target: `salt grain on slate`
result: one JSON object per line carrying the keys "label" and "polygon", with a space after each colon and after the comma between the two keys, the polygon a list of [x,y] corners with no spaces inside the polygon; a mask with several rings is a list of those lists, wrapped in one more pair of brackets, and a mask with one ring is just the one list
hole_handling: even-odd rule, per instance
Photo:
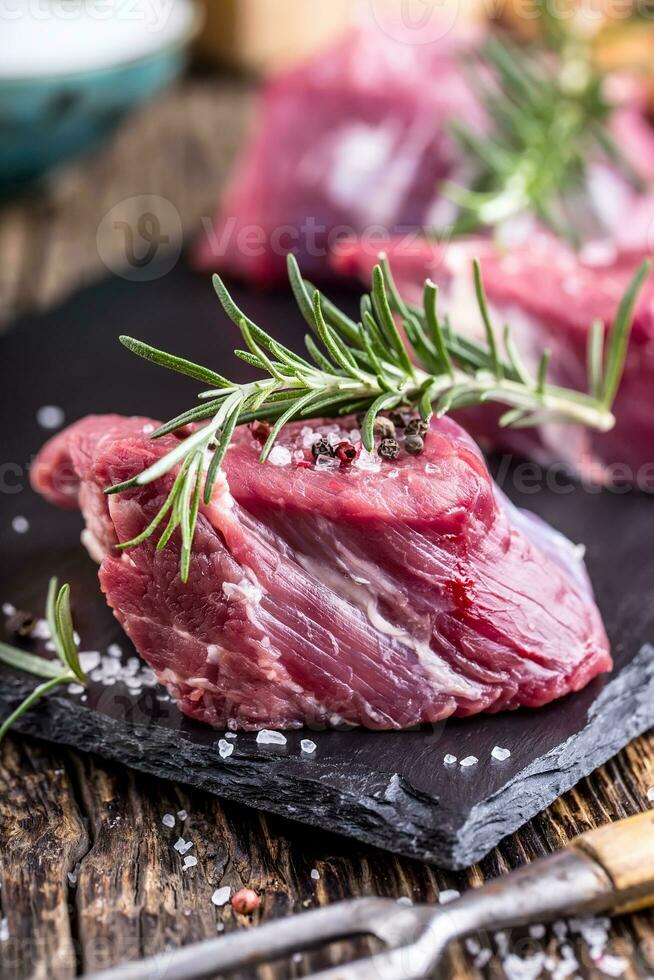
{"label": "salt grain on slate", "polygon": [[211,900],[214,905],[218,907],[224,906],[229,900],[231,893],[231,886],[224,886],[215,890],[212,896]]}
{"label": "salt grain on slate", "polygon": [[444,757],[444,763],[447,765],[452,765],[456,763],[458,758],[454,755],[450,754],[446,754]]}
{"label": "salt grain on slate", "polygon": [[491,753],[492,758],[498,761],[504,761],[511,756],[511,752],[509,749],[503,748],[499,746],[495,746]]}
{"label": "salt grain on slate", "polygon": [[47,405],[39,408],[36,414],[37,423],[43,428],[48,429],[53,429],[60,428],[63,424],[65,420],[65,413],[59,406]]}
{"label": "salt grain on slate", "polygon": [[284,745],[288,742],[286,736],[277,731],[262,729],[257,733],[256,741],[258,744],[269,745]]}
{"label": "salt grain on slate", "polygon": [[309,755],[315,753],[317,747],[315,742],[309,739],[302,739],[300,744],[302,753]]}
{"label": "salt grain on slate", "polygon": [[232,754],[234,750],[234,745],[224,739],[220,739],[218,743],[218,749],[220,757],[224,759],[228,758]]}
{"label": "salt grain on slate", "polygon": [[455,889],[446,889],[439,892],[438,899],[440,905],[447,904],[456,900],[460,897],[460,892]]}
{"label": "salt grain on slate", "polygon": [[162,824],[166,827],[172,829],[175,825],[175,818],[173,814],[167,813],[162,817]]}
{"label": "salt grain on slate", "polygon": [[460,766],[466,768],[471,767],[477,765],[478,761],[479,761],[477,757],[471,755],[461,760]]}
{"label": "salt grain on slate", "polygon": [[12,521],[12,528],[16,534],[25,534],[29,529],[29,521],[23,516],[18,515],[14,517]]}

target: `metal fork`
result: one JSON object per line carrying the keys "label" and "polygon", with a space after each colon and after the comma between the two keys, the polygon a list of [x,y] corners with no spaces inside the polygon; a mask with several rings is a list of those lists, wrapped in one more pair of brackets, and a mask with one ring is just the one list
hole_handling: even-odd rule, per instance
{"label": "metal fork", "polygon": [[365,935],[377,936],[386,946],[383,952],[314,974],[310,980],[422,980],[433,972],[450,942],[481,930],[523,926],[535,921],[546,921],[573,914],[621,914],[654,904],[654,810],[578,836],[565,850],[527,865],[466,894],[454,902],[436,908],[429,906],[403,907],[391,899],[365,898],[350,900],[193,945],[165,954],[88,976],[87,980],[200,980],[274,960],[333,941]]}

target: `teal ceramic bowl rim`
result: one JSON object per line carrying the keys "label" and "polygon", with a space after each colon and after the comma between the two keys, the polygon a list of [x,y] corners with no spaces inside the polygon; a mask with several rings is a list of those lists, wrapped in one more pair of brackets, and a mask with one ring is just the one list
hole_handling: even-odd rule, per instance
{"label": "teal ceramic bowl rim", "polygon": [[0,89],[30,87],[41,84],[52,86],[61,83],[68,84],[131,70],[149,63],[185,47],[195,38],[203,23],[204,17],[197,5],[193,3],[193,10],[188,27],[176,38],[169,41],[161,47],[146,54],[113,64],[93,69],[86,69],[79,71],[57,73],[50,75],[46,73],[27,76],[13,77],[0,77]]}

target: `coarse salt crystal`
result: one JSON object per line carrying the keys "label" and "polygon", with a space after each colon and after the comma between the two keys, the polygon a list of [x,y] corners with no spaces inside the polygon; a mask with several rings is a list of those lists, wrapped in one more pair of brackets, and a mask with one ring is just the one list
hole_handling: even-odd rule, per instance
{"label": "coarse salt crystal", "polygon": [[621,977],[625,972],[628,965],[627,961],[623,957],[607,954],[603,954],[597,962],[597,965],[602,972],[607,975],[613,977]]}
{"label": "coarse salt crystal", "polygon": [[492,758],[498,761],[504,761],[511,756],[511,752],[509,749],[498,746],[495,746],[492,750],[491,754]]}
{"label": "coarse salt crystal", "polygon": [[317,470],[333,471],[340,468],[340,462],[337,458],[325,455],[319,455],[316,460],[315,466]]}
{"label": "coarse salt crystal", "polygon": [[647,790],[647,797],[648,801],[653,802],[654,802],[654,785]]}
{"label": "coarse salt crystal", "polygon": [[16,607],[10,603],[4,603],[2,607],[2,612],[5,617],[9,617],[13,616],[16,612]]}
{"label": "coarse salt crystal", "polygon": [[211,900],[214,905],[218,907],[224,906],[229,900],[231,893],[231,886],[224,886],[215,890],[212,896]]}
{"label": "coarse salt crystal", "polygon": [[396,900],[396,904],[402,906],[409,907],[413,906],[413,902],[411,898],[403,896]]}
{"label": "coarse salt crystal", "polygon": [[481,950],[481,946],[478,940],[473,937],[471,937],[465,940],[465,947],[467,951],[470,955],[476,956]]}
{"label": "coarse salt crystal", "polygon": [[61,427],[65,420],[65,413],[61,407],[52,405],[48,405],[40,407],[35,415],[38,423],[42,428],[49,429],[55,429]]}
{"label": "coarse salt crystal", "polygon": [[302,753],[307,754],[311,754],[315,753],[317,747],[316,743],[309,739],[302,739],[300,744]]}
{"label": "coarse salt crystal", "polygon": [[194,845],[192,841],[185,841],[181,836],[173,846],[175,850],[179,852],[181,855],[185,855],[188,851],[192,849]]}
{"label": "coarse salt crystal", "polygon": [[545,958],[545,953],[538,953],[523,959],[514,954],[510,954],[503,960],[502,964],[507,980],[536,980],[542,974]]}
{"label": "coarse salt crystal", "polygon": [[80,652],[79,657],[80,664],[84,672],[89,673],[99,666],[101,662],[101,657],[99,652],[95,651],[86,651],[84,652]]}
{"label": "coarse salt crystal", "polygon": [[454,765],[457,761],[457,757],[454,755],[449,753],[444,756],[444,763],[447,765]]}
{"label": "coarse salt crystal", "polygon": [[477,969],[481,970],[488,964],[492,957],[492,951],[487,948],[483,948],[476,956],[474,961],[474,965]]}
{"label": "coarse salt crystal", "polygon": [[175,825],[175,816],[167,812],[162,818],[162,823],[165,827],[169,828],[173,828]]}
{"label": "coarse salt crystal", "polygon": [[186,810],[182,809],[177,812],[177,816],[180,821],[184,822],[188,818],[188,814]]}
{"label": "coarse salt crystal", "polygon": [[220,757],[224,759],[228,758],[232,754],[234,750],[234,745],[223,738],[221,738],[218,743],[218,749]]}
{"label": "coarse salt crystal", "polygon": [[440,905],[447,904],[456,900],[460,897],[460,892],[455,889],[446,889],[439,892],[438,899]]}
{"label": "coarse salt crystal", "polygon": [[0,942],[4,943],[8,941],[10,937],[8,924],[8,920],[5,916],[4,918],[0,919]]}
{"label": "coarse salt crystal", "polygon": [[115,658],[122,658],[122,649],[117,643],[113,643],[108,646],[107,651],[108,656]]}
{"label": "coarse salt crystal", "polygon": [[261,729],[256,736],[256,741],[258,744],[283,745],[287,744],[287,737],[280,732],[266,729]]}
{"label": "coarse salt crystal", "polygon": [[225,734],[225,738],[227,739],[234,740],[237,738],[237,733],[233,732],[226,732]]}
{"label": "coarse salt crystal", "polygon": [[275,466],[282,467],[290,465],[292,458],[290,450],[283,446],[278,446],[273,447],[268,457],[268,462]]}
{"label": "coarse salt crystal", "polygon": [[535,939],[540,939],[545,937],[546,931],[545,926],[541,924],[534,924],[529,927],[529,936]]}
{"label": "coarse salt crystal", "polygon": [[316,880],[316,881],[320,879],[320,874],[317,869],[313,868],[315,869],[311,869],[310,876],[312,880]]}
{"label": "coarse salt crystal", "polygon": [[14,517],[12,521],[12,528],[16,534],[25,534],[29,529],[29,521],[23,516],[18,515]]}
{"label": "coarse salt crystal", "polygon": [[198,864],[198,860],[195,856],[191,855],[187,855],[184,859],[183,866],[184,870],[195,866]]}
{"label": "coarse salt crystal", "polygon": [[67,877],[69,884],[71,887],[76,885],[77,881],[77,875],[73,872],[67,872]]}
{"label": "coarse salt crystal", "polygon": [[472,756],[468,756],[461,760],[460,765],[462,767],[468,768],[476,765],[479,761],[477,757],[470,755]]}
{"label": "coarse salt crystal", "polygon": [[83,685],[75,683],[70,683],[67,688],[68,693],[74,695],[78,695],[83,694],[85,689]]}

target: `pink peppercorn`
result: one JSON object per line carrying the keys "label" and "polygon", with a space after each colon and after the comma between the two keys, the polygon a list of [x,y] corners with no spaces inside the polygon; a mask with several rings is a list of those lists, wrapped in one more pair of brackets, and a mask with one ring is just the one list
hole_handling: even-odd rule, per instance
{"label": "pink peppercorn", "polygon": [[249,888],[242,888],[231,898],[231,905],[237,913],[244,915],[248,915],[253,913],[258,908],[261,903],[261,898],[255,891]]}
{"label": "pink peppercorn", "polygon": [[351,464],[358,457],[358,452],[355,446],[350,441],[341,441],[335,448],[335,455],[341,462],[341,464],[346,466]]}

